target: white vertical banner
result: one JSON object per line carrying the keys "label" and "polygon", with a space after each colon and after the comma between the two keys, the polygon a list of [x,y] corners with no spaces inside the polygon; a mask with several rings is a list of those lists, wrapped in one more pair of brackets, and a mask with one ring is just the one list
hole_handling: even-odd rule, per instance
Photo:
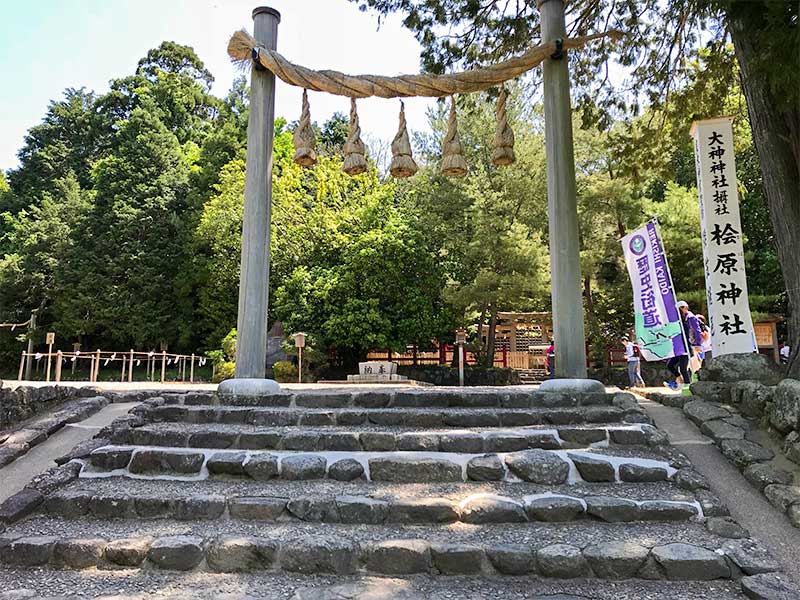
{"label": "white vertical banner", "polygon": [[736,353],[750,353],[757,350],[748,296],[736,175],[731,116],[693,122],[691,131],[694,139],[698,192],[699,197],[708,315],[714,356]]}

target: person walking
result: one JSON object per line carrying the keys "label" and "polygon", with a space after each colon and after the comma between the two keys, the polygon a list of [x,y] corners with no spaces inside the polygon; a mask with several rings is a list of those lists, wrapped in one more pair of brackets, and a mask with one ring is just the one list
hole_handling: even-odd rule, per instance
{"label": "person walking", "polygon": [[667,365],[668,370],[672,373],[675,378],[674,381],[664,382],[664,385],[674,390],[681,390],[681,384],[686,385],[691,384],[691,378],[688,368],[689,362],[696,352],[702,353],[702,337],[699,322],[696,316],[689,310],[688,303],[681,300],[675,304],[680,313],[681,322],[684,332],[684,338],[687,345],[687,353],[680,356],[674,356],[668,360]]}
{"label": "person walking", "polygon": [[645,384],[641,376],[639,349],[627,336],[623,336],[621,339],[624,346],[627,363],[627,369],[630,385],[630,387],[645,387]]}
{"label": "person walking", "polygon": [[549,340],[550,344],[546,351],[546,364],[547,374],[550,379],[554,378],[554,368],[555,356],[554,339],[551,337]]}

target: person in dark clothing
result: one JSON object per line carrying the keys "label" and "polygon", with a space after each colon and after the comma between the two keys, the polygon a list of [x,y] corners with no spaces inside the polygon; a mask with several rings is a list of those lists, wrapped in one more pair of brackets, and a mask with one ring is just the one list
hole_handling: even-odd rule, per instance
{"label": "person in dark clothing", "polygon": [[687,354],[670,358],[667,363],[668,370],[675,376],[675,380],[671,382],[664,382],[665,386],[675,390],[680,389],[680,383],[687,385],[691,382],[691,377],[689,373],[688,367],[690,359],[696,351],[702,351],[702,337],[700,325],[698,319],[689,309],[688,304],[684,301],[679,301],[676,305],[679,311],[687,345]]}
{"label": "person in dark clothing", "polygon": [[548,378],[554,378],[555,349],[554,348],[554,340],[551,336],[549,346],[546,350],[546,366]]}

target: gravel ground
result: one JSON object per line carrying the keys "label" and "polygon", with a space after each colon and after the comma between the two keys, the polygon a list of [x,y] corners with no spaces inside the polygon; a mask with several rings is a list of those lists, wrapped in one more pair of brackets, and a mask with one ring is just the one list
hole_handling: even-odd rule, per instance
{"label": "gravel ground", "polygon": [[63,490],[84,490],[97,493],[168,497],[172,498],[192,496],[203,494],[221,494],[227,496],[274,496],[296,498],[301,496],[332,497],[338,495],[368,495],[376,498],[385,497],[415,498],[442,497],[459,500],[476,493],[492,493],[517,498],[529,495],[547,493],[575,496],[605,495],[625,497],[634,500],[694,500],[694,496],[669,482],[651,483],[578,483],[573,485],[547,486],[524,482],[411,483],[406,484],[358,481],[340,482],[328,479],[293,481],[282,480],[260,481],[241,479],[215,479],[188,482],[164,480],[140,480],[117,478],[78,479]]}
{"label": "gravel ground", "polygon": [[385,579],[365,577],[303,577],[280,574],[218,574],[197,572],[181,573],[144,570],[104,571],[93,569],[78,571],[0,569],[0,589],[6,591],[25,589],[35,591],[37,599],[52,596],[68,598],[95,598],[114,596],[128,600],[150,598],[214,600],[290,600],[296,590],[313,589],[317,595],[333,585],[361,583],[369,590],[386,588],[405,591],[418,600],[531,600],[536,597],[562,593],[580,596],[592,600],[744,600],[737,583],[725,581],[701,582],[628,581],[602,582],[595,580],[539,580],[527,577],[479,578],[457,577],[417,577],[405,579]]}
{"label": "gravel ground", "polygon": [[559,543],[568,543],[582,548],[594,542],[624,540],[639,543],[648,547],[675,542],[681,542],[717,548],[726,540],[710,534],[701,523],[682,522],[666,523],[641,522],[633,523],[605,523],[587,520],[564,523],[535,523],[490,525],[472,525],[459,522],[446,525],[403,525],[389,524],[375,525],[318,523],[298,521],[269,522],[222,519],[186,522],[164,519],[110,520],[53,518],[45,516],[38,516],[10,526],[5,534],[24,536],[55,535],[64,538],[99,537],[107,539],[117,539],[135,536],[197,535],[206,538],[228,535],[260,536],[284,542],[304,537],[327,536],[364,542],[392,539],[424,539],[432,543],[460,542],[481,545],[521,543],[536,547]]}

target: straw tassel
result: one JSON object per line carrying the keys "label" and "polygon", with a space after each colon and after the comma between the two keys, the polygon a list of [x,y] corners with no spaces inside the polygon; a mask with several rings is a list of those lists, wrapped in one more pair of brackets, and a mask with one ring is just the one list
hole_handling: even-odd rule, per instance
{"label": "straw tassel", "polygon": [[343,171],[352,176],[364,173],[367,169],[367,165],[365,155],[365,146],[360,136],[361,132],[359,121],[356,109],[356,102],[355,98],[351,98],[350,120],[348,138],[343,147],[344,157]]}
{"label": "straw tassel", "polygon": [[502,87],[496,105],[496,129],[493,141],[492,163],[496,166],[506,166],[515,162],[514,145],[514,134],[507,121],[506,108],[507,93],[505,87]]}
{"label": "straw tassel", "polygon": [[462,153],[462,149],[458,133],[455,102],[455,98],[451,96],[451,104],[448,122],[448,129],[443,142],[442,162],[441,173],[447,176],[460,177],[466,175],[468,168],[466,161]]}
{"label": "straw tassel", "polygon": [[389,169],[390,174],[396,178],[404,178],[412,176],[418,171],[418,167],[413,158],[410,142],[407,130],[406,120],[404,110],[404,104],[401,100],[401,105],[398,130],[391,144],[392,154],[392,160]]}
{"label": "straw tassel", "polygon": [[315,137],[311,121],[307,90],[303,89],[302,108],[300,120],[293,136],[293,141],[295,149],[294,160],[296,163],[304,167],[310,167],[317,163],[317,156],[314,148],[315,144]]}

